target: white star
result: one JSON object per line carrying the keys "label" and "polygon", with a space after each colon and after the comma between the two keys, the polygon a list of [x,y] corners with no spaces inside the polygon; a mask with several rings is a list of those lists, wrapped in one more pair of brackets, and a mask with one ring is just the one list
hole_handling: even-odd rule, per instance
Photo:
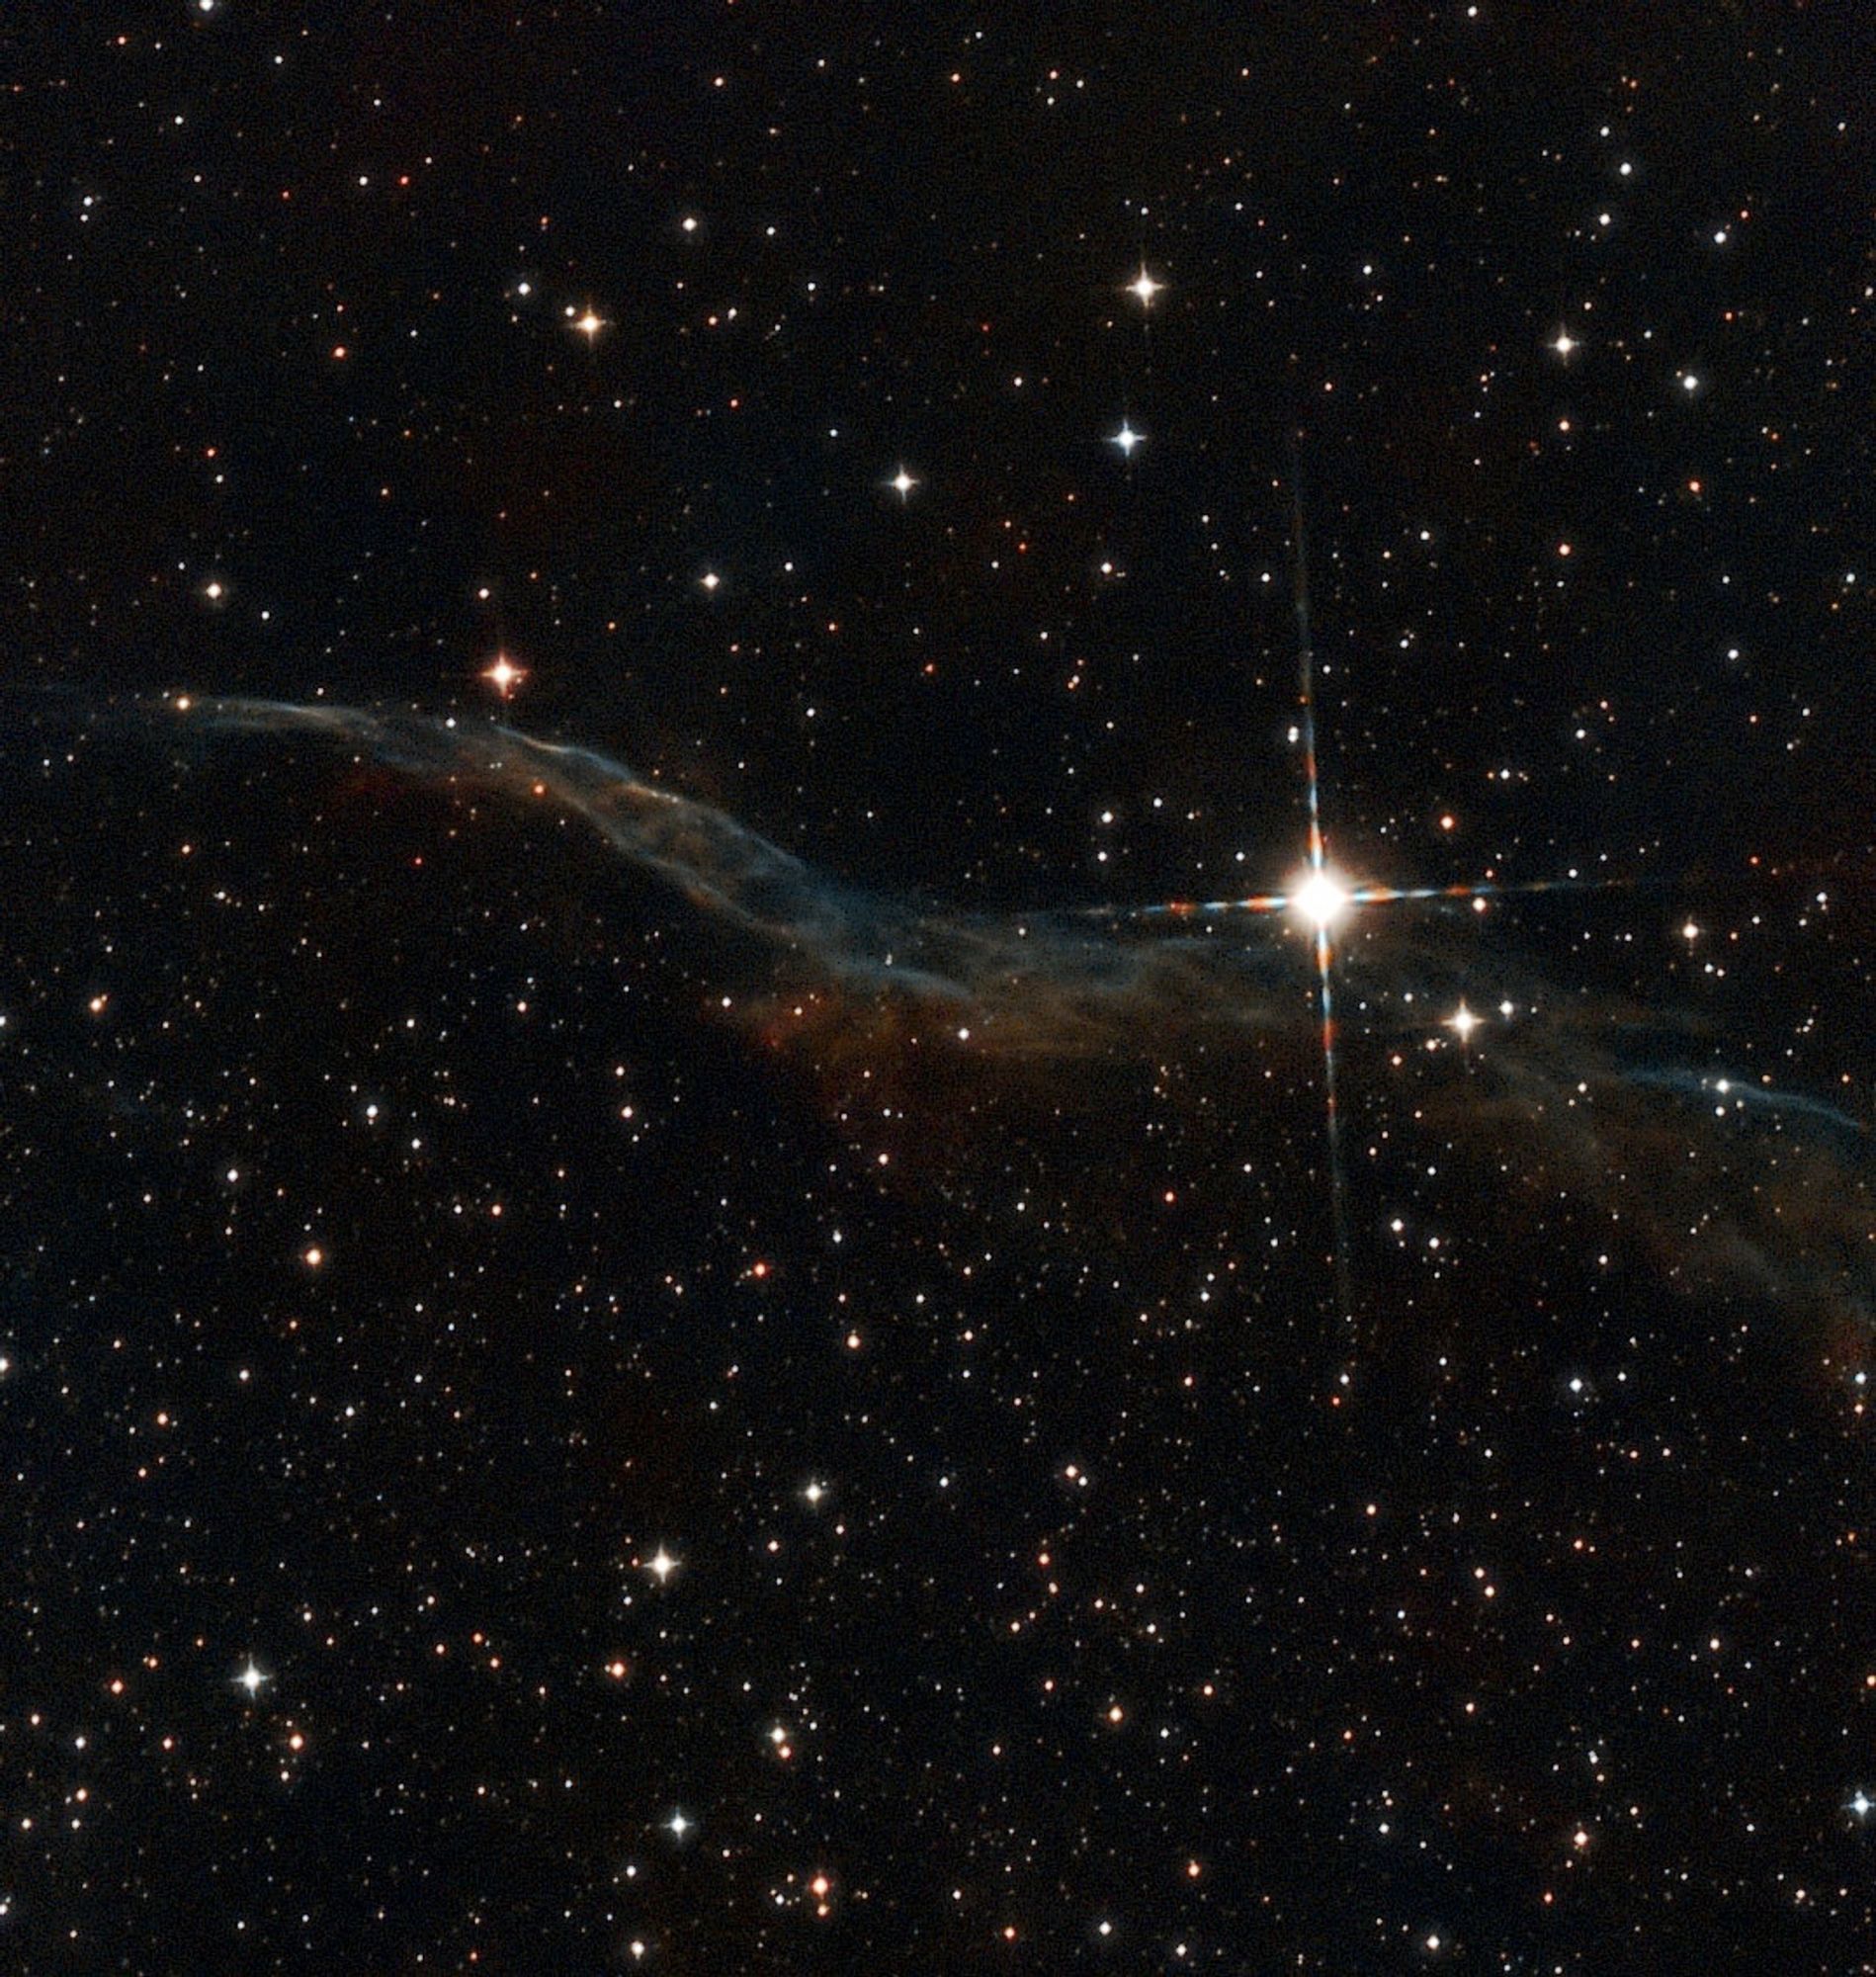
{"label": "white star", "polygon": [[1290,902],[1309,922],[1319,927],[1330,925],[1350,904],[1348,892],[1326,868],[1311,871],[1290,893]]}
{"label": "white star", "polygon": [[525,669],[516,666],[505,652],[498,652],[493,662],[482,672],[481,677],[491,683],[502,698],[506,699],[514,688],[526,675]]}
{"label": "white star", "polygon": [[680,1808],[673,1811],[668,1820],[664,1823],[666,1829],[677,1839],[681,1841],[684,1836],[695,1824],[684,1815]]}
{"label": "white star", "polygon": [[826,1494],[825,1487],[817,1481],[811,1481],[801,1493],[810,1507],[816,1506]]}
{"label": "white star", "polygon": [[1151,278],[1144,264],[1136,281],[1128,286],[1128,292],[1137,296],[1144,306],[1150,306],[1153,296],[1165,286]]}
{"label": "white star", "polygon": [[1550,346],[1560,357],[1568,357],[1578,345],[1567,331],[1560,331]]}
{"label": "white star", "polygon": [[895,477],[887,483],[899,493],[902,501],[907,498],[912,488],[920,484],[917,478],[909,473],[901,463]]}
{"label": "white star", "polygon": [[585,336],[590,345],[601,330],[609,325],[589,304],[584,313],[570,322],[570,327]]}
{"label": "white star", "polygon": [[236,1684],[245,1688],[251,1700],[255,1697],[262,1686],[271,1679],[256,1665],[250,1657],[243,1671],[235,1679]]}
{"label": "white star", "polygon": [[1111,437],[1111,442],[1121,449],[1124,457],[1131,457],[1132,451],[1145,440],[1143,435],[1133,430],[1125,419],[1120,431]]}
{"label": "white star", "polygon": [[670,1574],[678,1568],[680,1562],[668,1554],[661,1543],[656,1553],[646,1564],[645,1569],[653,1575],[661,1586],[666,1583]]}
{"label": "white star", "polygon": [[1872,1810],[1876,1810],[1876,1801],[1872,1801],[1860,1787],[1848,1803],[1847,1808],[1858,1820],[1864,1819]]}
{"label": "white star", "polygon": [[1463,1000],[1455,1013],[1445,1020],[1445,1025],[1456,1033],[1463,1045],[1469,1043],[1471,1035],[1484,1019],[1471,1010]]}

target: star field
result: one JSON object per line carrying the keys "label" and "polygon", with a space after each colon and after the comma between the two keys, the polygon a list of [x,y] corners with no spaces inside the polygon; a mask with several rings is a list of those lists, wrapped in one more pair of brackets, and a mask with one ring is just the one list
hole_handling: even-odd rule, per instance
{"label": "star field", "polygon": [[0,1965],[26,1973],[351,1970],[1876,1971],[1876,1501],[1869,1470],[1876,1254],[1873,760],[1868,29],[1801,7],[1006,10],[558,6],[304,8],[174,0],[25,22],[8,102],[0,722],[0,1448],[14,1544],[0,1621]]}

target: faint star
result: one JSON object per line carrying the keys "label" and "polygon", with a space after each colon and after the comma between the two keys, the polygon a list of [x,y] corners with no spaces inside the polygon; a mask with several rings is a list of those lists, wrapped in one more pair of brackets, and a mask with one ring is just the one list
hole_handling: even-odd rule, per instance
{"label": "faint star", "polygon": [[680,1562],[668,1554],[661,1543],[656,1553],[645,1565],[645,1569],[654,1576],[661,1586],[665,1584],[671,1573],[677,1569]]}
{"label": "faint star", "polygon": [[1144,306],[1151,306],[1152,297],[1165,286],[1151,278],[1144,264],[1136,281],[1128,286],[1128,292],[1137,296]]}
{"label": "faint star", "polygon": [[920,484],[917,478],[909,473],[901,463],[895,477],[887,483],[899,493],[902,502],[907,498],[912,488]]}
{"label": "faint star", "polygon": [[1110,443],[1117,445],[1125,457],[1131,458],[1132,451],[1144,441],[1144,436],[1131,428],[1131,424],[1124,420],[1120,431],[1111,437]]}

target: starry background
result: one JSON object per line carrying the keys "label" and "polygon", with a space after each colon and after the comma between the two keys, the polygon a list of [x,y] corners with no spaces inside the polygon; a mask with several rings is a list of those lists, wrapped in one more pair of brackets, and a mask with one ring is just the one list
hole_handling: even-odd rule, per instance
{"label": "starry background", "polygon": [[[1876,1615],[1864,1387],[1871,1270],[1870,24],[1853,10],[1743,5],[958,8],[166,4],[43,11],[16,30],[0,174],[10,264],[0,388],[0,1444],[12,1561],[0,1598],[0,1955],[20,1971],[358,1969],[1876,1969]],[[808,862],[815,884],[981,926],[1070,914],[1121,952],[1181,937],[1236,956],[1258,1021],[1187,1024],[1151,996],[1091,1038],[1039,1019],[1016,1051],[965,1048],[970,1015],[847,976],[629,854],[554,791],[461,773],[323,709],[388,710],[580,743]],[[1303,855],[1292,504],[1301,491],[1315,623],[1322,805],[1337,865],[1391,886],[1587,877],[1587,891],[1360,912],[1346,934],[1342,1086],[1350,1294],[1338,1298],[1309,947],[1278,917],[1167,936],[1127,907],[1281,886]],[[279,704],[234,731],[178,717],[184,696]],[[1540,1005],[1570,1012],[1540,1061],[1518,1024]],[[1572,1079],[1611,1123],[1566,1138]]]}

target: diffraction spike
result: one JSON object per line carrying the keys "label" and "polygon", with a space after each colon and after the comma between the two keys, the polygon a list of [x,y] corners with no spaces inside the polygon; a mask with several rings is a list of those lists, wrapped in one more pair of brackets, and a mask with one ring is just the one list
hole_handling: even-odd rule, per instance
{"label": "diffraction spike", "polygon": [[1296,903],[1313,925],[1321,1032],[1327,1167],[1332,1223],[1333,1267],[1338,1315],[1351,1332],[1355,1330],[1348,1217],[1338,1103],[1332,978],[1331,924],[1347,903],[1347,896],[1329,872],[1321,816],[1320,774],[1317,748],[1313,640],[1308,583],[1307,541],[1297,447],[1292,446],[1293,601],[1298,643],[1298,687],[1308,814],[1308,870],[1296,894]]}

